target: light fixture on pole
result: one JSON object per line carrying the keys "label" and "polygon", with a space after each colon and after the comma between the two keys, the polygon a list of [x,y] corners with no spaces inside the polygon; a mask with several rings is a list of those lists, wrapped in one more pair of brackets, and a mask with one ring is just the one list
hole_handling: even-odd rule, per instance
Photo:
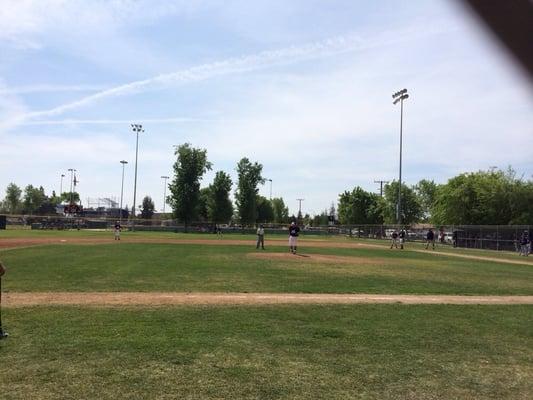
{"label": "light fixture on pole", "polygon": [[401,196],[402,174],[402,139],[403,117],[403,101],[410,97],[407,93],[407,89],[402,89],[392,95],[394,105],[400,102],[401,106],[400,131],[400,141],[399,174],[398,202],[397,205],[397,221],[400,226],[402,222],[401,203]]}
{"label": "light fixture on pole", "polygon": [[138,142],[139,134],[140,132],[144,132],[144,130],[141,124],[131,124],[131,128],[132,130],[136,135],[136,149],[135,164],[135,168],[134,189],[134,195],[132,211],[133,213],[133,217],[135,217],[136,201],[136,193],[137,177],[137,173],[138,151]]}
{"label": "light fixture on pole", "polygon": [[169,176],[161,176],[162,179],[164,179],[164,188],[163,205],[163,214],[165,213],[166,197],[166,182],[168,178],[169,180]]}
{"label": "light fixture on pole", "polygon": [[129,163],[128,162],[124,160],[119,161],[122,165],[122,174],[121,193],[120,201],[119,220],[120,221],[119,223],[121,224],[123,208],[123,196],[124,178],[124,174],[125,164]]}
{"label": "light fixture on pole", "polygon": [[63,179],[65,176],[65,174],[61,174],[60,187],[60,191],[59,195],[61,198],[62,190]]}
{"label": "light fixture on pole", "polygon": [[272,200],[272,179],[265,179],[270,182],[270,200]]}
{"label": "light fixture on pole", "polygon": [[76,172],[76,169],[70,168],[67,170],[70,171],[71,175],[70,180],[70,204],[73,204],[73,182],[74,172]]}

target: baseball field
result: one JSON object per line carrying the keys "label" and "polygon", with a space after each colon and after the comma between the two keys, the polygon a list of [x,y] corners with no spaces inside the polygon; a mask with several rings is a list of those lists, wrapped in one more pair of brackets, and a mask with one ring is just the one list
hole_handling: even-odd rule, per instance
{"label": "baseball field", "polygon": [[2,280],[2,327],[11,335],[0,343],[0,398],[5,399],[451,399],[530,399],[533,395],[533,260],[513,253],[451,249],[446,246],[426,251],[420,243],[408,243],[404,251],[389,248],[387,242],[338,238],[301,238],[297,255],[289,254],[285,236],[267,236],[266,250],[256,250],[254,236],[125,232],[120,241],[114,241],[111,232],[71,231],[67,232],[7,230],[0,233],[0,258],[8,268]]}

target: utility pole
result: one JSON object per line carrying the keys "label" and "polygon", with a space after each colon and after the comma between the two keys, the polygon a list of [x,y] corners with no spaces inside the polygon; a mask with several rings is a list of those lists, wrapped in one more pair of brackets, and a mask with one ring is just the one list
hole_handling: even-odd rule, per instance
{"label": "utility pole", "polygon": [[379,183],[380,185],[380,196],[383,197],[383,186],[384,184],[388,184],[389,182],[390,181],[380,180],[374,180],[374,183]]}
{"label": "utility pole", "polygon": [[305,200],[306,199],[301,198],[297,198],[299,199],[295,199],[299,202],[299,208],[298,217],[302,216],[301,211],[301,202]]}

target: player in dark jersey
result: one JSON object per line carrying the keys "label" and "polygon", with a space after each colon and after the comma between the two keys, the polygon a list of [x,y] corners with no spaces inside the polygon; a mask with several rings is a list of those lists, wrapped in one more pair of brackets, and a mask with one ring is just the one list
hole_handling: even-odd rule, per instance
{"label": "player in dark jersey", "polygon": [[296,254],[297,246],[297,239],[299,235],[300,228],[297,226],[295,222],[292,222],[290,226],[289,227],[289,243],[290,251],[292,254]]}
{"label": "player in dark jersey", "polygon": [[403,249],[404,249],[404,244],[406,233],[404,229],[401,229],[401,231],[399,233],[400,248]]}
{"label": "player in dark jersey", "polygon": [[425,247],[427,250],[431,242],[432,245],[432,248],[435,249],[435,237],[432,228],[430,228],[426,236],[426,247]]}
{"label": "player in dark jersey", "polygon": [[398,247],[397,243],[398,241],[398,232],[395,230],[394,230],[391,235],[391,245],[390,247],[392,250],[393,246],[397,249]]}
{"label": "player in dark jersey", "polygon": [[120,238],[121,226],[119,221],[116,221],[115,225],[114,226],[114,236],[115,240],[120,240]]}

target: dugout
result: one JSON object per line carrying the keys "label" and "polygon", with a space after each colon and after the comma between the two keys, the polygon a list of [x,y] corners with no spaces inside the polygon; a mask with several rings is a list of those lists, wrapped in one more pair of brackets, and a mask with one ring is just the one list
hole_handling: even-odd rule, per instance
{"label": "dugout", "polygon": [[5,231],[7,223],[7,219],[6,215],[0,215],[0,229]]}

